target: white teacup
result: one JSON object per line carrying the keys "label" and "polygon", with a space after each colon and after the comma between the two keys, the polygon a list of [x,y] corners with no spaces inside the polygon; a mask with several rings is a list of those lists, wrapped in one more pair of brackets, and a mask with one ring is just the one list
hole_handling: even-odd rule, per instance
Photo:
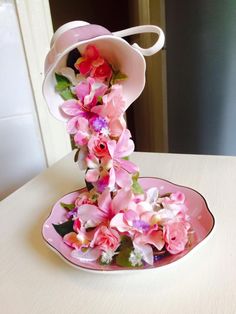
{"label": "white teacup", "polygon": [[[127,103],[127,108],[141,93],[145,84],[145,70],[146,66],[144,56],[149,56],[157,52],[163,47],[165,38],[163,32],[159,27],[152,25],[143,25],[112,33],[102,26],[90,24],[82,21],[74,21],[61,26],[55,33],[51,42],[51,48],[45,60],[45,77],[43,85],[43,93],[52,115],[61,121],[65,119],[61,113],[60,106],[63,102],[62,98],[55,90],[56,81],[55,78],[55,72],[59,72],[60,69],[66,66],[68,55],[73,49],[77,48],[82,55],[87,44],[95,45],[105,59],[116,68],[127,75],[128,79],[122,81],[124,97]],[[135,44],[131,45],[121,37],[127,36],[140,33],[147,33],[149,32],[156,33],[160,36],[157,41],[152,47],[144,49]]]}

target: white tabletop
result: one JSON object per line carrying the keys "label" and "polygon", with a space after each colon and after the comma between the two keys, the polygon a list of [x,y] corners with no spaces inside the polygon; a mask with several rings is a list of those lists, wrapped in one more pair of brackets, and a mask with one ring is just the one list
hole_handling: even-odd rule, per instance
{"label": "white tabletop", "polygon": [[142,153],[134,153],[132,159],[141,167],[141,176],[157,176],[179,184],[191,187],[203,194],[216,220],[216,225],[212,233],[205,243],[194,250],[181,260],[168,266],[149,271],[142,271],[124,275],[116,275],[92,274],[75,269],[66,263],[45,245],[41,235],[41,226],[48,215],[52,205],[63,195],[83,186],[83,174],[73,162],[73,154],[69,155],[38,176],[0,203],[0,211],[1,215],[0,224],[0,312],[4,314],[63,313],[75,313],[80,314],[91,313],[126,313],[130,314],[147,313],[168,313],[172,314],[215,313],[236,313],[236,157],[224,157]]}

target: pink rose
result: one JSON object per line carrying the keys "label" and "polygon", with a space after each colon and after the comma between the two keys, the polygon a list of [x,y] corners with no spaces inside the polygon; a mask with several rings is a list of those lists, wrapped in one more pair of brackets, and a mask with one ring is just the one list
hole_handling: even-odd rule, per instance
{"label": "pink rose", "polygon": [[92,136],[89,141],[88,143],[88,147],[91,154],[92,153],[97,157],[102,158],[100,157],[110,156],[107,144],[107,138],[103,136]]}
{"label": "pink rose", "polygon": [[94,237],[90,245],[91,247],[98,246],[101,250],[106,252],[110,250],[114,252],[118,247],[120,243],[120,238],[119,233],[115,230],[107,227],[103,225],[104,226],[99,227],[96,232],[95,231]]}
{"label": "pink rose", "polygon": [[184,250],[186,245],[188,241],[188,231],[190,227],[189,223],[183,222],[174,222],[170,223],[167,223],[163,228],[163,236],[164,240],[166,243],[166,249],[172,254],[176,254]]}

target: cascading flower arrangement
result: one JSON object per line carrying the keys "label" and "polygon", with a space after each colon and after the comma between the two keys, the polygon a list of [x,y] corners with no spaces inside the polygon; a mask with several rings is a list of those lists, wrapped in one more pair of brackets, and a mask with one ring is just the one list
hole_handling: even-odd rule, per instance
{"label": "cascading flower arrangement", "polygon": [[72,248],[71,256],[84,262],[97,262],[103,264],[114,264],[126,267],[138,267],[147,264],[152,265],[158,259],[170,254],[177,254],[183,251],[188,244],[191,227],[187,213],[188,209],[185,203],[185,195],[180,192],[162,195],[156,187],[143,191],[138,182],[139,168],[128,159],[134,150],[134,144],[124,118],[127,107],[123,93],[121,81],[128,79],[126,75],[113,67],[107,60],[102,57],[95,45],[88,45],[84,52],[71,67],[65,67],[55,74],[57,83],[55,88],[65,101],[61,106],[61,112],[67,120],[67,132],[73,136],[74,142],[78,149],[74,159],[85,172],[86,189],[82,190],[73,204],[61,204],[65,209],[66,222],[53,227],[63,238],[64,243]]}

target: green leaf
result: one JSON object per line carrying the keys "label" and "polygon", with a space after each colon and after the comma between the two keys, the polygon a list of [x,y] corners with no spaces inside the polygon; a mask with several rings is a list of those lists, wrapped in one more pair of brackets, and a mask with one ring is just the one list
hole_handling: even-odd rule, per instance
{"label": "green leaf", "polygon": [[71,91],[69,87],[67,87],[67,88],[59,92],[61,96],[64,100],[74,99],[75,97]]}
{"label": "green leaf", "polygon": [[102,96],[98,96],[97,98],[97,102],[102,103]]}
{"label": "green leaf", "polygon": [[125,156],[127,157],[123,157],[124,160],[129,160],[129,156]]}
{"label": "green leaf", "polygon": [[126,247],[122,248],[118,255],[116,257],[116,264],[123,267],[132,267],[132,266],[129,260],[130,254],[133,249],[130,247]]}
{"label": "green leaf", "polygon": [[80,149],[78,149],[75,154],[74,158],[74,162],[77,162],[79,157],[79,153]]}
{"label": "green leaf", "polygon": [[140,194],[144,193],[142,188],[140,184],[138,183],[139,173],[136,173],[132,178],[133,182],[132,186],[132,190],[134,194]]}
{"label": "green leaf", "polygon": [[112,85],[116,84],[116,83],[124,80],[127,79],[127,75],[119,71],[118,72],[114,72],[112,77],[111,82]]}
{"label": "green leaf", "polygon": [[123,267],[132,267],[132,266],[129,260],[130,254],[133,249],[133,244],[131,238],[125,235],[121,237],[121,243],[118,249],[116,250],[119,252],[117,256],[116,254],[115,261],[116,259],[116,264]]}
{"label": "green leaf", "polygon": [[61,202],[60,204],[64,209],[69,210],[69,211],[74,209],[75,208],[75,204],[68,204]]}
{"label": "green leaf", "polygon": [[61,224],[55,225],[57,224],[53,224],[53,226],[58,234],[62,236],[63,237],[67,234],[71,232],[73,232],[73,226],[74,222],[71,220],[66,222],[65,222]]}
{"label": "green leaf", "polygon": [[129,236],[123,235],[121,238],[121,242],[120,247],[121,249],[127,247],[131,247],[133,250],[133,244],[131,238]]}
{"label": "green leaf", "polygon": [[56,72],[55,75],[57,83],[55,87],[58,92],[59,90],[59,92],[64,90],[68,87],[71,86],[71,83],[65,76],[57,74]]}

